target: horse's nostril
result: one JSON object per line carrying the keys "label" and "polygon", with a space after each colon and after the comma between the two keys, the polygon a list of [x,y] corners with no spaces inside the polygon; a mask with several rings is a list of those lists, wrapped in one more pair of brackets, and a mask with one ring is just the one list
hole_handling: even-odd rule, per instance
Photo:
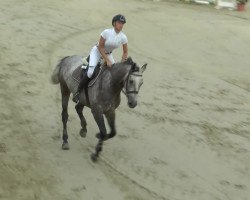
{"label": "horse's nostril", "polygon": [[134,108],[137,104],[138,103],[131,101],[133,102],[128,102],[128,105],[130,108]]}

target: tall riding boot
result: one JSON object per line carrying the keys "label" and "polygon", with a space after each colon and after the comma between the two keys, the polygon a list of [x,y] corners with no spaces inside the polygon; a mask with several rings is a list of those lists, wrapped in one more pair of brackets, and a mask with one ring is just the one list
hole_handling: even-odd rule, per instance
{"label": "tall riding boot", "polygon": [[82,77],[78,86],[78,90],[77,91],[74,95],[72,100],[76,103],[79,101],[80,97],[80,93],[83,89],[87,89],[89,81],[90,81],[90,79],[87,75],[87,71],[85,71]]}

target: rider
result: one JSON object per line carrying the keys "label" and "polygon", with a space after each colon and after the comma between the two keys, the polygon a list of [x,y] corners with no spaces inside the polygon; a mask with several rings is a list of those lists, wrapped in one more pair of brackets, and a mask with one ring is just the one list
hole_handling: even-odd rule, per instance
{"label": "rider", "polygon": [[87,88],[87,85],[89,81],[93,74],[94,70],[101,58],[103,58],[109,68],[110,67],[115,63],[114,57],[113,59],[112,51],[122,45],[123,49],[122,62],[126,60],[127,59],[128,51],[128,45],[127,47],[128,40],[126,35],[122,32],[123,26],[126,22],[126,20],[124,16],[120,14],[114,16],[112,20],[112,24],[113,28],[107,29],[104,30],[101,34],[98,44],[94,46],[90,52],[88,71],[84,73],[79,84],[78,89],[73,98],[73,102],[78,102],[80,97],[80,92],[83,88]]}

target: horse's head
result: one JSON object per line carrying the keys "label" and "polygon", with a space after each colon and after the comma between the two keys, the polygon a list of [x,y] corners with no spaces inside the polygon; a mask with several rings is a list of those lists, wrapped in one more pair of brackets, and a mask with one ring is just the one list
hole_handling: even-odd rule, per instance
{"label": "horse's head", "polygon": [[124,86],[125,93],[127,97],[128,101],[128,106],[131,108],[133,108],[137,106],[137,98],[140,88],[143,83],[143,73],[146,69],[147,64],[145,64],[141,67],[139,67],[136,63],[132,63],[131,65],[131,69],[129,73],[125,83]]}

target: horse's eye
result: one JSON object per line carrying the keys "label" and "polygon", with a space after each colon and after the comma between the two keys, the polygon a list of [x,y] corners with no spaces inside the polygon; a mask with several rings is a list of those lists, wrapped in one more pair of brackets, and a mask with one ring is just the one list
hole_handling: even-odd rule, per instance
{"label": "horse's eye", "polygon": [[128,81],[132,84],[134,81],[132,80]]}

